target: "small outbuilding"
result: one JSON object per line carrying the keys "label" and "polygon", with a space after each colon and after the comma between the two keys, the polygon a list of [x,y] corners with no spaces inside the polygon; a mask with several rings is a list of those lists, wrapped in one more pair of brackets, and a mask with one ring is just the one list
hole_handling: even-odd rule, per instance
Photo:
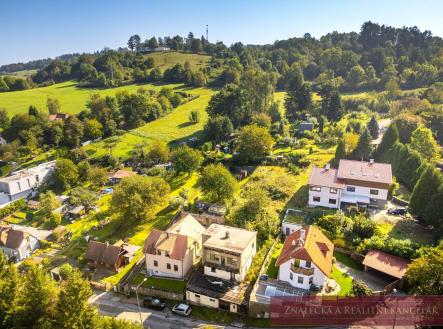
{"label": "small outbuilding", "polygon": [[410,261],[404,258],[394,255],[378,250],[369,250],[364,259],[363,264],[366,271],[372,269],[397,279],[402,279],[410,263]]}
{"label": "small outbuilding", "polygon": [[132,171],[124,170],[118,170],[109,176],[109,179],[110,183],[115,184],[119,183],[122,179],[136,175],[136,173]]}

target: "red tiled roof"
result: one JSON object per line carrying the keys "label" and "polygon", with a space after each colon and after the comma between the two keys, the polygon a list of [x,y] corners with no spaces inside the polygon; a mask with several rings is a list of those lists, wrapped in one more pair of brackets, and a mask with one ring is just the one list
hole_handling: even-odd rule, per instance
{"label": "red tiled roof", "polygon": [[410,263],[410,261],[404,258],[394,255],[378,250],[369,250],[364,259],[363,264],[364,265],[371,268],[394,277],[400,279],[403,277]]}
{"label": "red tiled roof", "polygon": [[334,245],[332,243],[319,229],[314,226],[309,225],[302,228],[305,230],[304,239],[300,239],[300,234],[302,229],[295,231],[286,238],[280,254],[275,264],[278,266],[292,259],[299,259],[311,262],[317,266],[325,275],[329,277],[332,269],[332,261]]}
{"label": "red tiled roof", "polygon": [[339,180],[337,180],[337,170],[335,169],[330,169],[315,167],[313,167],[311,171],[311,172],[308,183],[309,185],[322,186],[337,188],[343,188],[344,186],[343,182]]}
{"label": "red tiled roof", "polygon": [[392,184],[392,171],[391,164],[381,163],[373,163],[361,161],[347,160],[340,160],[337,175],[337,179],[348,179],[388,184]]}
{"label": "red tiled roof", "polygon": [[128,177],[130,177],[136,175],[136,173],[132,171],[123,170],[119,170],[112,174],[111,174],[109,178],[114,179],[122,179]]}
{"label": "red tiled roof", "polygon": [[189,237],[185,235],[165,232],[157,230],[152,230],[146,240],[144,244],[143,253],[148,254],[154,254],[156,249],[164,250],[168,252],[171,259],[179,260],[183,260],[185,258],[189,245],[190,245],[188,241]]}

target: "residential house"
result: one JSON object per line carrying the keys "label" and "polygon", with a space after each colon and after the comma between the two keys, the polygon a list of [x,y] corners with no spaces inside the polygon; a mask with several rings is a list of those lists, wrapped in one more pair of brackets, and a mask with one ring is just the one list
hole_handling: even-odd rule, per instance
{"label": "residential house", "polygon": [[136,175],[136,172],[125,170],[119,170],[109,175],[109,180],[112,184],[116,184],[118,183],[124,178],[130,177]]}
{"label": "residential house", "polygon": [[34,236],[24,231],[7,226],[2,226],[0,229],[0,249],[8,260],[21,261],[26,258],[30,256],[35,250],[39,248],[39,243],[38,239]]}
{"label": "residential house", "polygon": [[55,160],[50,162],[44,163],[34,167],[14,172],[9,176],[0,178],[0,207],[4,206],[14,201],[35,195],[38,187],[45,183],[49,183],[55,166]]}
{"label": "residential house", "polygon": [[256,240],[257,232],[247,230],[218,224],[213,224],[203,232],[203,258],[204,274],[222,279],[240,282],[244,279],[249,268],[256,253]]}
{"label": "residential house", "polygon": [[55,114],[50,114],[48,118],[48,119],[50,122],[59,121],[63,121],[69,118],[70,116],[70,114],[61,113],[57,113]]}
{"label": "residential house", "polygon": [[278,279],[289,283],[294,287],[309,290],[312,285],[323,288],[331,274],[332,268],[332,262],[334,245],[319,229],[314,226],[303,226],[286,237],[286,238],[280,254],[275,265],[279,267]]}
{"label": "residential house", "polygon": [[113,245],[108,244],[110,243],[105,243],[94,241],[89,241],[88,247],[85,255],[85,259],[87,260],[89,268],[91,269],[95,269],[99,267],[105,268],[114,271],[118,271],[123,266],[129,264],[130,260],[133,258],[139,247],[120,243],[120,241]]}
{"label": "residential house", "polygon": [[192,215],[188,214],[176,222],[165,231],[156,230],[152,230],[144,243],[143,253],[145,254],[145,264],[147,272],[157,276],[161,276],[175,278],[184,278],[195,264],[197,264],[201,257],[202,243],[202,234],[205,229]]}
{"label": "residential house", "polygon": [[325,168],[313,167],[309,179],[309,195],[308,204],[310,207],[321,206],[331,208],[341,208],[351,206],[383,208],[387,202],[389,186],[392,184],[392,170],[390,164],[381,163],[377,163],[372,160],[369,162],[349,160],[340,160],[338,169],[332,169],[328,163]]}
{"label": "residential house", "polygon": [[203,265],[191,278],[186,288],[186,297],[189,302],[196,305],[200,305],[227,310],[234,313],[238,312],[246,307],[245,293],[249,285],[248,282],[243,281],[256,252],[256,232],[246,230],[217,224],[213,224],[203,232]]}

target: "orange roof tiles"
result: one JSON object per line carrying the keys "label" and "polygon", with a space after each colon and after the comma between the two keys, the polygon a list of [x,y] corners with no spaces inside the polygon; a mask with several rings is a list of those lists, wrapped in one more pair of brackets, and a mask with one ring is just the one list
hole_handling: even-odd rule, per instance
{"label": "orange roof tiles", "polygon": [[[295,231],[286,238],[280,254],[275,264],[278,266],[292,259],[299,259],[312,262],[317,267],[327,276],[330,276],[332,268],[332,261],[334,245],[319,229],[314,226],[308,225],[310,226],[305,226],[301,229]],[[302,229],[305,231],[304,235],[305,239],[301,239],[301,233]]]}

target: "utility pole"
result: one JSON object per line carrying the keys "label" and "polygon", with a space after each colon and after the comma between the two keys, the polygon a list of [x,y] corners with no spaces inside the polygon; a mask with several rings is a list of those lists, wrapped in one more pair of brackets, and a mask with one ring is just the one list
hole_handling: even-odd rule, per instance
{"label": "utility pole", "polygon": [[208,25],[206,25],[206,41],[209,42],[208,35]]}

